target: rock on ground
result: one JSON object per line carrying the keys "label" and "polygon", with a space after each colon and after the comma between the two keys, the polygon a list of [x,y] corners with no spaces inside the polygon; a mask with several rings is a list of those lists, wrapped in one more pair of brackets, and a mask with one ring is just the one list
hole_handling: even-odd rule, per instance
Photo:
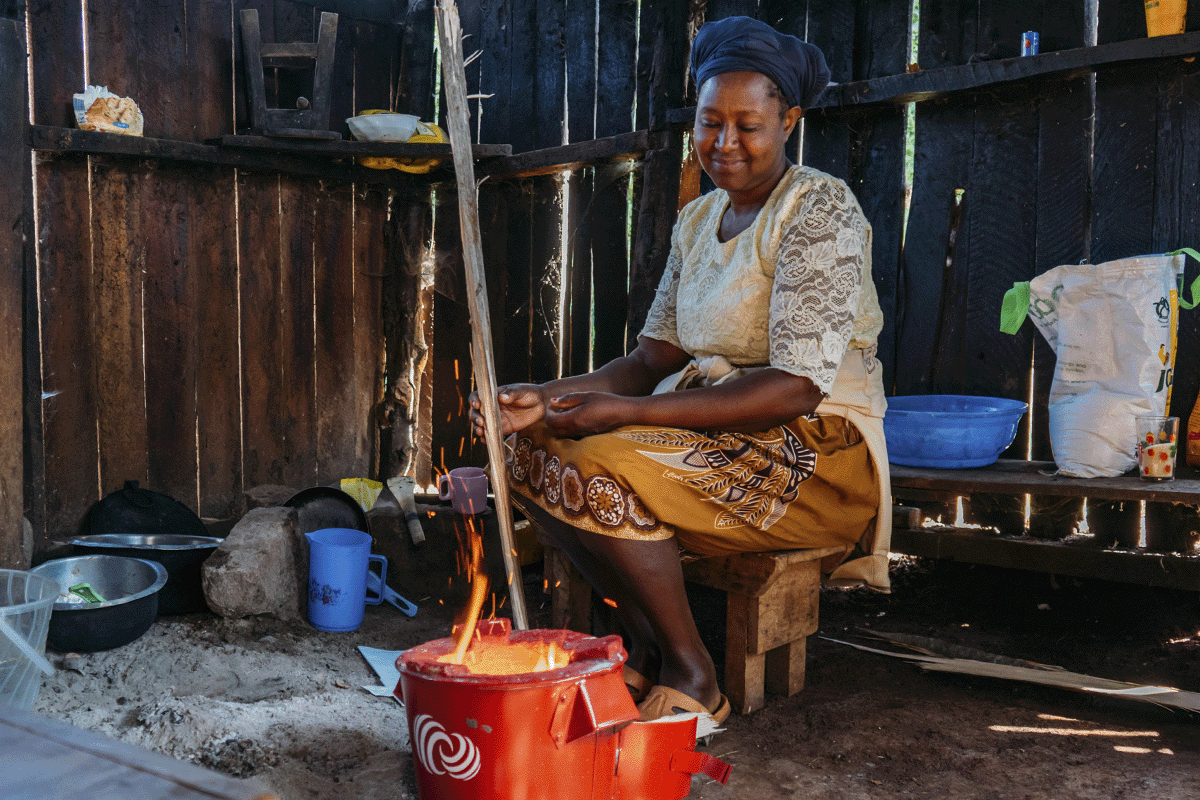
{"label": "rock on ground", "polygon": [[308,561],[307,543],[297,524],[297,512],[292,507],[254,508],[235,525],[224,541],[204,563],[202,569],[202,585],[209,608],[222,617],[235,618],[266,614],[288,622],[305,619],[305,588],[307,583]]}

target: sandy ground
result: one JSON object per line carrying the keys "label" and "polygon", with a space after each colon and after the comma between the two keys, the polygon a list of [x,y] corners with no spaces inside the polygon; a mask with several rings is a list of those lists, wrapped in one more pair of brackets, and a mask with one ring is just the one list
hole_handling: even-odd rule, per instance
{"label": "sandy ground", "polygon": [[[1009,681],[927,673],[906,661],[864,653],[819,637],[854,638],[862,628],[921,635],[1104,677],[1200,691],[1200,608],[1196,594],[906,559],[895,563],[895,592],[885,596],[865,590],[824,590],[819,634],[809,639],[808,686],[794,698],[771,698],[765,710],[733,719],[704,748],[734,765],[728,786],[697,777],[690,796],[707,799],[840,798],[1154,799],[1196,797],[1200,762],[1200,715]],[[411,621],[389,606],[370,607],[361,630],[340,635],[266,618],[232,621],[205,614],[161,619],[142,639],[121,648],[68,661],[44,687],[35,712],[236,776],[255,778],[286,800],[416,798],[404,712],[393,700],[373,696],[359,687],[376,682],[356,646],[400,649],[448,634],[447,608],[429,600]],[[721,654],[722,596],[697,588],[693,601],[714,653]],[[535,625],[546,618],[539,575],[527,572],[527,598]]]}

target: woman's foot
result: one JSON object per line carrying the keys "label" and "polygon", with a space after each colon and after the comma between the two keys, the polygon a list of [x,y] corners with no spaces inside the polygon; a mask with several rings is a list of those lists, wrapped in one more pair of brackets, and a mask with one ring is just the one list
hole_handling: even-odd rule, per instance
{"label": "woman's foot", "polygon": [[651,688],[642,702],[637,705],[643,721],[651,721],[663,717],[681,713],[704,713],[709,715],[718,723],[722,722],[730,715],[731,707],[726,697],[718,691],[716,700],[710,704],[702,703],[693,697],[668,686],[656,685]]}
{"label": "woman's foot", "polygon": [[642,702],[653,685],[653,681],[632,668],[627,663],[623,669],[623,679],[635,704]]}

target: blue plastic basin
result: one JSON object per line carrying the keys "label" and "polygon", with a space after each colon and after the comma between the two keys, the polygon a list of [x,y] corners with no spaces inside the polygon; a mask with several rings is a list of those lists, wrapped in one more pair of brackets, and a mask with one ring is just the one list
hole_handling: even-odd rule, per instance
{"label": "blue plastic basin", "polygon": [[919,395],[888,398],[888,407],[883,423],[888,450],[888,459],[891,463],[909,466],[954,469],[980,467],[995,463],[1000,455],[1013,441],[1021,417],[1029,406],[1024,402],[1000,398],[951,395]]}

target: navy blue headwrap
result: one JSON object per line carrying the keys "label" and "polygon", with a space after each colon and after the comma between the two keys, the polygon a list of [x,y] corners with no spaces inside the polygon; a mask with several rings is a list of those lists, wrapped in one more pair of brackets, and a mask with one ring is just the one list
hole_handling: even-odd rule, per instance
{"label": "navy blue headwrap", "polygon": [[829,83],[830,73],[823,54],[817,47],[792,36],[780,33],[765,23],[746,16],[735,16],[707,23],[701,27],[693,43],[690,59],[691,70],[697,91],[711,76],[729,72],[748,71],[765,74],[776,83],[789,105],[808,109],[814,104]]}

